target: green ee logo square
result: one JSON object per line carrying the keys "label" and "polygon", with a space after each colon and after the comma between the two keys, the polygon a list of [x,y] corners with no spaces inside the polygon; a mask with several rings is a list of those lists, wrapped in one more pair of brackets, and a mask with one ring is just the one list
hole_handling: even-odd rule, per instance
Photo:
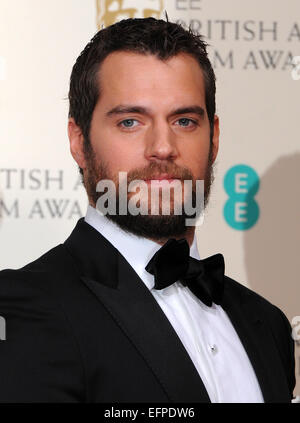
{"label": "green ee logo square", "polygon": [[224,218],[230,227],[237,230],[247,230],[254,226],[259,217],[259,207],[255,199],[255,196],[259,189],[259,177],[253,168],[243,164],[238,164],[229,169],[224,178],[224,189],[228,196],[228,199],[225,204],[223,210]]}

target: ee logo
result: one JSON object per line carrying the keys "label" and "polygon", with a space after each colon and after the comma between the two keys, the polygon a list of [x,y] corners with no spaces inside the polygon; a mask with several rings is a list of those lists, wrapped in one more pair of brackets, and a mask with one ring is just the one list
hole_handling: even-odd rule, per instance
{"label": "ee logo", "polygon": [[249,166],[240,164],[233,167],[227,172],[224,178],[224,188],[229,198],[225,204],[224,209],[224,217],[229,226],[237,230],[245,230],[249,229],[257,222],[259,215],[259,207],[255,199],[255,196],[259,189],[259,178],[254,169]]}

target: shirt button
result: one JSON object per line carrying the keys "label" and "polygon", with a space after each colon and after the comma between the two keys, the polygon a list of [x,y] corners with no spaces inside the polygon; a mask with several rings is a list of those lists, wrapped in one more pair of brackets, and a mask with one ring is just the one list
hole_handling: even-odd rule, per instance
{"label": "shirt button", "polygon": [[218,350],[217,351],[217,346],[214,344],[209,346],[210,351],[212,354],[216,354]]}

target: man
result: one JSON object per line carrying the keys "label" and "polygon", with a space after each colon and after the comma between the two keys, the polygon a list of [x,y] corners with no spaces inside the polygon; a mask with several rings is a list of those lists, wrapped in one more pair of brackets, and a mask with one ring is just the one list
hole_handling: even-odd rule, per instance
{"label": "man", "polygon": [[[204,204],[207,204],[213,175],[212,166],[217,156],[219,140],[219,121],[215,113],[215,77],[201,37],[173,23],[149,18],[124,20],[98,32],[78,58],[72,70],[69,95],[70,105],[68,129],[71,152],[80,169],[89,200],[87,215],[80,220],[67,240],[22,269],[2,271],[0,277],[0,313],[7,321],[7,338],[0,346],[0,401],[142,402],[291,402],[295,384],[293,343],[290,324],[282,311],[257,294],[224,275],[224,263],[221,254],[199,261],[194,226],[187,224],[188,212],[176,213],[175,209],[188,203],[197,204],[197,181],[204,180]],[[147,212],[138,214],[121,212],[125,200],[119,187],[140,182],[138,191],[125,191],[127,211],[135,195],[140,194],[136,206]],[[98,182],[111,181],[117,189],[105,197],[110,189],[100,190]],[[179,191],[174,189],[167,200],[162,196],[171,182],[179,182]],[[167,202],[170,207],[168,214],[162,211]],[[149,196],[157,187],[159,197]],[[200,218],[197,210],[191,217]]]}

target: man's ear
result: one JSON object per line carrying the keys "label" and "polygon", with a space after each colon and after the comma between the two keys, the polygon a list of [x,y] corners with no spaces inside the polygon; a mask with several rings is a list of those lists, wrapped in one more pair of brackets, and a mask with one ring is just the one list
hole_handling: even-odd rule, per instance
{"label": "man's ear", "polygon": [[85,169],[86,165],[86,162],[84,154],[84,147],[83,149],[84,142],[84,138],[81,129],[76,123],[74,119],[75,118],[69,118],[68,123],[68,134],[70,145],[70,150],[72,155],[74,159],[77,163],[80,168]]}
{"label": "man's ear", "polygon": [[215,115],[214,118],[214,133],[212,142],[213,144],[212,162],[214,162],[216,159],[218,153],[219,147],[219,136],[220,132],[219,125],[219,119],[217,115]]}

